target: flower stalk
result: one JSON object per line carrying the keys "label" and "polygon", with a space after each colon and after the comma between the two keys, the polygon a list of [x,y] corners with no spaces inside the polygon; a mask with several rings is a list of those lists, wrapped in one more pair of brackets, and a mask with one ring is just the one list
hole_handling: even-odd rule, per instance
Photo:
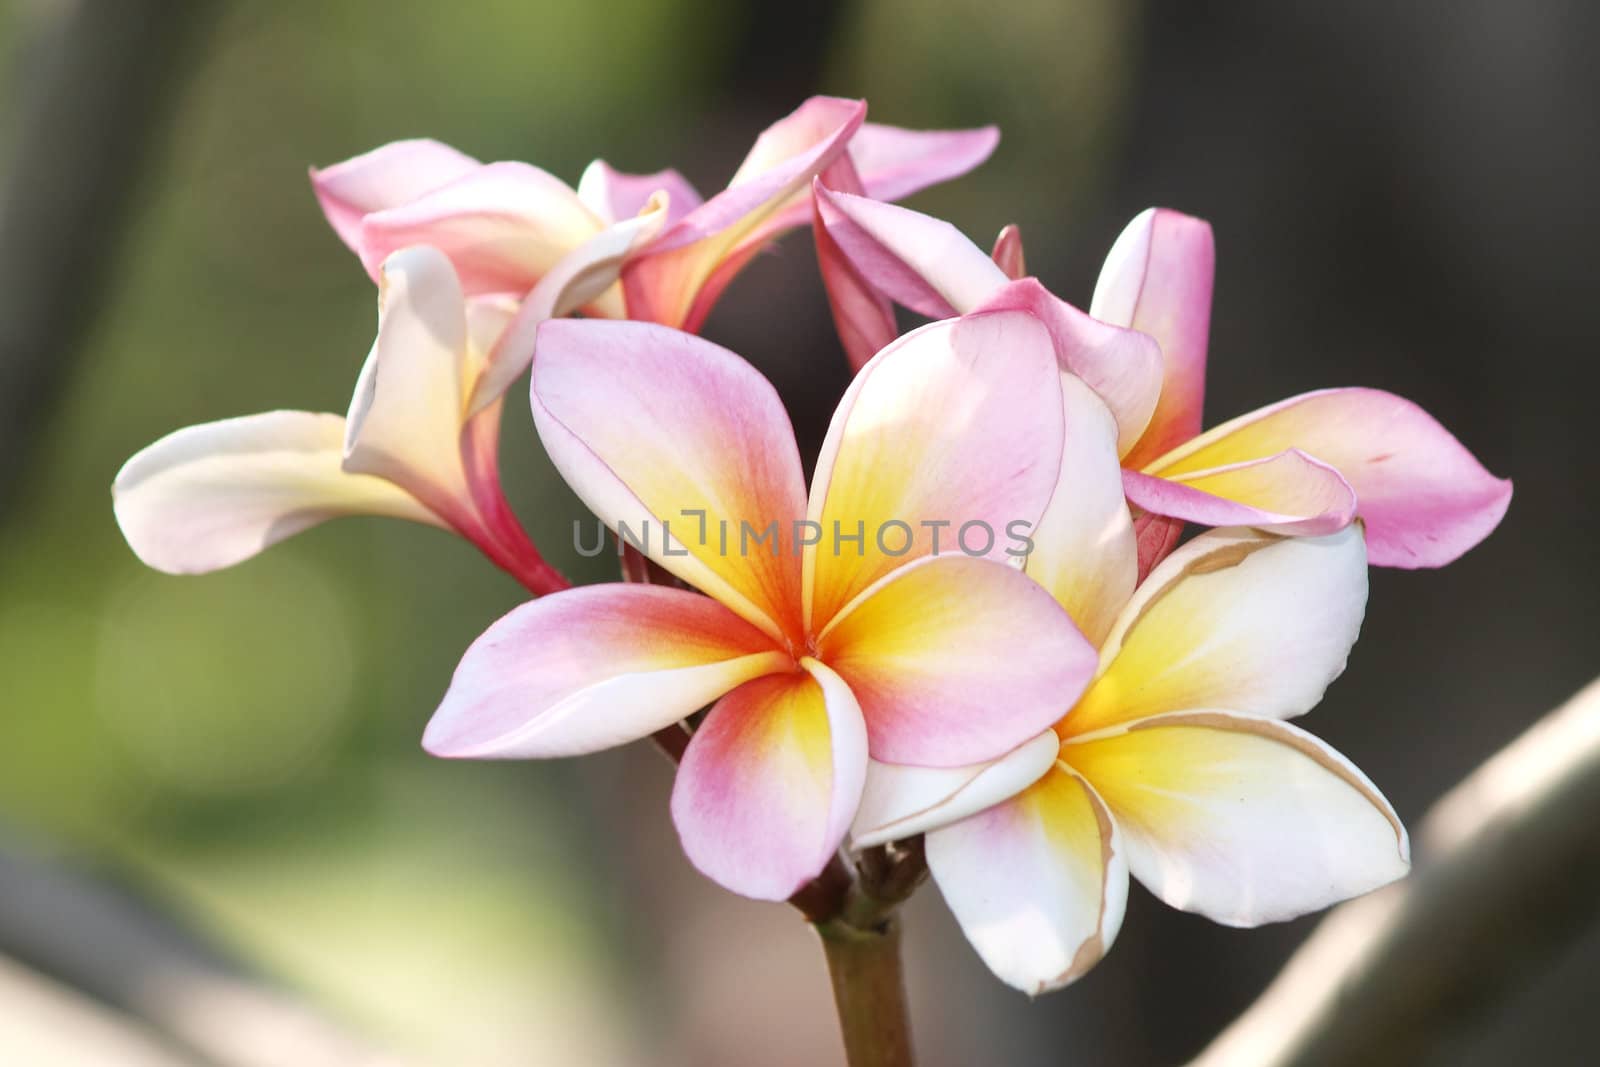
{"label": "flower stalk", "polygon": [[910,1067],[914,1062],[900,951],[901,934],[898,918],[891,914],[872,929],[861,929],[841,918],[816,925],[829,970],[848,1064],[852,1067]]}

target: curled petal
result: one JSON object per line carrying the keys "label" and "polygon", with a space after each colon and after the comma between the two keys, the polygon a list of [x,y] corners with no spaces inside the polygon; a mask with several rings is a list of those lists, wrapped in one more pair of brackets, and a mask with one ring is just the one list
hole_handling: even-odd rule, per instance
{"label": "curled petal", "polygon": [[1100,396],[1117,422],[1119,454],[1126,451],[1145,429],[1162,389],[1162,355],[1155,341],[1147,334],[1101,323],[1049,293],[1037,280],[1031,278],[1005,284],[984,299],[977,311],[1020,310],[1035,316],[1049,330],[1061,367],[1081,378]]}
{"label": "curled petal", "polygon": [[1131,873],[1167,904],[1231,926],[1251,926],[1290,919],[1369,891],[1402,877],[1409,869],[1409,837],[1392,808],[1367,777],[1333,748],[1289,724],[1207,710],[1167,715],[1063,745],[1062,758],[1081,773],[1104,798],[1124,836]]}
{"label": "curled petal", "polygon": [[819,183],[814,189],[817,209],[829,236],[857,272],[895,302],[931,318],[942,319],[973,310],[1008,281],[1006,274],[980,249],[948,222],[897,206],[829,189]]}
{"label": "curled petal", "polygon": [[1012,565],[955,555],[925,558],[892,573],[861,595],[816,637],[817,654],[848,682],[865,716],[872,756],[879,761],[937,767],[962,767],[1001,756],[1055,723],[1081,692],[1096,668],[1096,652],[1047,592]]}
{"label": "curled petal", "polygon": [[1367,589],[1366,560],[1359,526],[1326,537],[1283,539],[1248,530],[1217,530],[1197,537],[1158,565],[1127,605],[1101,648],[1101,673],[1060,727],[1065,734],[1082,734],[1153,715],[1195,708],[1224,708],[1243,715],[1283,718],[1309,711],[1343,669],[1363,618]]}
{"label": "curled petal", "polygon": [[300,531],[336,516],[366,514],[391,516],[444,527],[446,523],[409,494],[385,480],[342,470],[344,422],[338,415],[279,411],[188,427],[167,435],[130,458],[117,474],[112,489],[116,519],[131,548],[146,565],[173,574],[202,573],[233,565]]}
{"label": "curled petal", "polygon": [[310,174],[313,190],[329,222],[342,241],[366,261],[361,239],[361,222],[367,214],[400,206],[447,184],[482,166],[477,160],[439,142],[425,139],[396,141],[326,168],[312,168]]}
{"label": "curled petal", "polygon": [[565,590],[518,607],[491,626],[467,651],[424,735],[423,746],[433,755],[456,758],[546,758],[594,752],[639,739],[686,717],[749,680],[793,665],[766,637],[710,599],[682,590],[657,586],[610,583]]}
{"label": "curled petal", "polygon": [[961,822],[931,832],[925,840],[930,873],[972,945],[997,977],[1031,996],[1057,989],[1079,978],[1105,955],[1119,930],[1127,902],[1128,868],[1117,824],[1093,788],[1068,767],[1057,766],[1023,794]]}
{"label": "curled petal", "polygon": [[892,569],[925,555],[959,551],[1001,559],[1015,558],[1020,540],[1039,519],[1056,481],[1061,456],[1062,412],[1055,359],[1048,335],[1030,315],[1001,311],[931,324],[908,334],[878,354],[855,378],[836,412],[818,459],[808,514],[817,542],[804,548],[807,617],[815,633],[853,598]]}
{"label": "curled petal", "polygon": [[398,249],[422,243],[440,249],[453,263],[468,294],[501,293],[524,294],[559,260],[601,228],[601,222],[565,183],[536,167],[514,161],[484,165],[450,183],[408,203],[364,217],[360,250],[364,264],[375,277],[382,260]]}
{"label": "curled petal", "polygon": [[1082,380],[1064,372],[1060,378],[1064,404],[1065,443],[1058,481],[1046,510],[1032,534],[1033,548],[1026,561],[1026,573],[1045,588],[1065,608],[1088,640],[1097,648],[1133,592],[1137,575],[1137,551],[1131,519],[1124,494],[1116,446],[1116,425],[1108,409]]}
{"label": "curled petal", "polygon": [[[892,342],[899,332],[892,304],[873,282],[862,275],[823,223],[821,210],[814,210],[812,227],[819,268],[838,335],[852,368],[858,371],[872,356]],[[814,184],[857,194],[861,189],[860,179],[846,154],[838,160]]]}
{"label": "curled petal", "polygon": [[864,122],[849,144],[849,155],[862,180],[866,196],[882,201],[898,200],[930,186],[944,182],[967,173],[988,159],[998,144],[1000,136],[998,128],[993,126],[954,130],[915,130]]}
{"label": "curled petal", "polygon": [[1129,501],[1149,512],[1213,527],[1247,525],[1286,535],[1320,535],[1341,529],[1354,519],[1358,504],[1355,492],[1337,469],[1295,448],[1274,456],[1171,476],[1155,476],[1131,470],[1124,471],[1124,485]]}
{"label": "curled petal", "polygon": [[1214,277],[1215,250],[1211,228],[1207,222],[1171,210],[1151,208],[1137,216],[1118,238],[1104,264],[1090,307],[1090,315],[1105,322],[1134,329],[1155,337],[1165,361],[1164,384],[1157,407],[1136,447],[1128,452],[1128,466],[1136,469],[1200,432],[1208,336]]}
{"label": "curled petal", "polygon": [[719,701],[690,740],[672,794],[671,809],[686,855],[700,871],[730,890],[755,899],[784,900],[817,875],[836,853],[861,795],[866,765],[866,739],[859,711],[846,684],[820,663],[804,660],[805,671],[770,675],[745,684]]}
{"label": "curled petal", "polygon": [[625,221],[645,210],[658,193],[664,194],[664,222],[671,224],[701,205],[702,199],[690,182],[677,171],[670,169],[648,174],[633,174],[617,171],[604,161],[596,159],[586,168],[580,179],[577,191],[578,196],[596,217],[607,224]]}
{"label": "curled petal", "polygon": [[1266,457],[1294,447],[1337,469],[1356,494],[1360,517],[1365,521],[1372,564],[1411,568],[1444,566],[1478,543],[1500,523],[1512,494],[1511,482],[1494,477],[1442,426],[1418,406],[1394,394],[1372,389],[1350,388],[1307,393],[1232,420],[1149,464],[1145,472],[1171,478]]}
{"label": "curled petal", "polygon": [[1055,732],[1047,730],[998,759],[957,768],[939,768],[869,761],[865,790],[851,830],[852,847],[862,849],[922,833],[954,823],[1019,794],[1055,766],[1060,743]]}
{"label": "curled petal", "polygon": [[675,575],[706,592],[773,636],[800,642],[800,569],[794,542],[796,520],[806,512],[800,459],[786,412],[773,387],[752,367],[730,351],[680,331],[641,322],[548,320],[540,329],[531,380],[535,425],[555,465],[586,505],[619,534],[623,524],[647,555]]}
{"label": "curled petal", "polygon": [[1019,227],[1013,223],[1002,229],[991,252],[991,258],[1011,280],[1019,280],[1027,275],[1025,255]]}
{"label": "curled petal", "polygon": [[1141,512],[1134,520],[1134,528],[1138,546],[1138,581],[1142,582],[1154,568],[1177,547],[1185,527],[1183,520]]}

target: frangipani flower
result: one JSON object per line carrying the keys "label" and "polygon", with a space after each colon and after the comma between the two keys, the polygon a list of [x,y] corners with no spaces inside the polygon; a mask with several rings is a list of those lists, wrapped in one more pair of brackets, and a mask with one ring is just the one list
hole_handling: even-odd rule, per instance
{"label": "frangipani flower", "polygon": [[586,753],[642,738],[714,704],[688,744],[673,791],[672,813],[686,852],[698,869],[732,890],[761,899],[784,899],[817,874],[834,855],[860,799],[868,758],[936,767],[963,766],[1002,755],[1051,724],[1092,673],[1095,653],[1050,595],[1012,564],[998,540],[981,541],[971,530],[1049,529],[1047,507],[1058,485],[1064,414],[1052,341],[1030,316],[1008,311],[934,324],[905,336],[867,364],[841,402],[824,444],[808,498],[790,423],[772,386],[738,356],[688,334],[649,324],[557,320],[541,328],[531,379],[536,427],[557,468],[591,510],[672,574],[706,593],[633,584],[589,585],[514,609],[470,647],[423,739],[430,753],[465,758],[540,758]]}
{"label": "frangipani flower", "polygon": [[1027,567],[1052,590],[1102,652],[1096,678],[1053,728],[999,760],[953,771],[874,764],[852,835],[858,848],[925,831],[929,869],[971,943],[1000,979],[1031,994],[1058,988],[1084,974],[1109,948],[1121,924],[1130,874],[1170,905],[1237,927],[1288,919],[1386,884],[1409,869],[1408,836],[1392,809],[1371,782],[1343,756],[1285,720],[1311,709],[1343,667],[1359,630],[1366,599],[1366,559],[1359,522],[1325,537],[1291,538],[1240,528],[1208,531],[1170,555],[1134,592],[1135,538],[1119,482],[1110,416],[1083,388],[1074,425],[1099,406],[1104,447],[1069,449],[1061,480],[1075,487],[1077,536],[1043,541]]}
{"label": "frangipani flower", "polygon": [[[615,254],[592,257],[605,262],[611,275],[583,300],[590,315],[641,320],[696,330],[734,274],[768,242],[810,218],[809,181],[847,152],[867,194],[892,200],[964,173],[987,158],[999,138],[993,127],[951,131],[914,131],[864,123],[865,102],[818,96],[761,133],[726,190],[705,202],[676,170],[640,175],[621,173],[599,159],[589,166],[575,190],[539,168],[515,161],[483,164],[437,141],[399,141],[312,174],[313,186],[332,227],[371,272],[396,248],[422,243],[438,247],[453,259],[468,294],[507,293],[521,299],[557,264],[591,241]],[[623,243],[606,234],[636,216],[655,199],[664,203],[660,232],[636,233]]]}
{"label": "frangipani flower", "polygon": [[[1097,320],[1147,333],[1159,341],[1162,359],[1155,369],[1138,362],[1078,370],[1116,415],[1127,499],[1148,514],[1212,526],[1245,525],[1281,533],[1315,535],[1339,530],[1358,514],[1365,522],[1370,562],[1390,567],[1434,567],[1454,560],[1494,530],[1509,503],[1511,484],[1493,476],[1433,418],[1410,401],[1380,390],[1347,387],[1303,394],[1234,419],[1199,436],[1214,260],[1210,226],[1172,211],[1152,209],[1138,216],[1116,242],[1099,279],[1089,313]],[[1017,305],[1024,297],[1045,308],[1061,304],[1030,280],[1017,282],[948,222],[817,186],[819,222],[849,268],[824,260],[828,288],[856,295],[866,285],[929,317]],[[1168,522],[1141,531],[1141,558],[1146,568],[1174,545],[1179,525]],[[833,303],[860,316],[872,316],[872,302],[857,295]],[[1014,239],[1002,241],[996,253],[1020,270],[1021,249]],[[875,327],[858,319],[840,325],[842,336],[869,336]]]}
{"label": "frangipani flower", "polygon": [[131,547],[145,564],[170,573],[200,573],[230,566],[308,527],[341,515],[386,515],[434,525],[459,533],[536,594],[567,584],[539,556],[504,500],[498,473],[499,402],[474,410],[471,398],[515,309],[501,299],[466,300],[449,260],[435,249],[420,247],[395,252],[381,267],[378,334],[360,374],[347,416],[297,411],[276,411],[189,427],[170,434],[134,455],[113,482],[114,514]]}

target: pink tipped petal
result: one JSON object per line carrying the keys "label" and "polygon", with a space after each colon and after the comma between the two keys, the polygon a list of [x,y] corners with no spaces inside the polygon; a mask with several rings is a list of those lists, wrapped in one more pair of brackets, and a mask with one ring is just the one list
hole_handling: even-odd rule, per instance
{"label": "pink tipped petal", "polygon": [[1120,928],[1127,900],[1128,868],[1118,827],[1094,789],[1070,769],[1059,766],[1020,796],[959,823],[929,833],[925,844],[931,875],[974,948],[994,974],[1009,985],[1032,996],[1060,988],[1082,976],[1107,953]]}
{"label": "pink tipped petal", "polygon": [[450,518],[454,507],[471,496],[463,463],[461,440],[470,367],[467,305],[450,263],[437,249],[421,246],[400,251],[386,261],[380,276],[379,333],[359,378],[346,421],[345,470],[381,476],[402,486]]}
{"label": "pink tipped petal", "polygon": [[346,245],[365,259],[361,238],[361,222],[367,214],[404,205],[481,167],[479,161],[435,140],[419,139],[393,142],[326,168],[312,168],[310,174],[313,190],[332,228]]}
{"label": "pink tipped petal", "polygon": [[658,586],[609,584],[570,589],[520,606],[494,624],[468,649],[424,735],[423,746],[433,755],[455,758],[547,758],[594,752],[639,739],[684,718],[751,679],[792,668],[792,661],[765,637],[712,600],[687,591]]}
{"label": "pink tipped petal", "polygon": [[1287,535],[1320,535],[1344,528],[1356,516],[1357,496],[1339,471],[1295,448],[1271,457],[1166,478],[1124,470],[1124,485],[1129,501],[1146,511],[1212,527],[1245,525]]}
{"label": "pink tipped petal", "polygon": [[961,767],[1000,757],[1051,726],[1067,711],[1095,671],[1097,654],[1050,595],[1015,567],[989,560],[946,556],[925,558],[887,576],[842,613],[816,639],[817,654],[848,682],[865,716],[873,759],[934,767]]}
{"label": "pink tipped petal", "polygon": [[540,329],[531,380],[535,425],[556,467],[589,508],[614,529],[624,523],[649,557],[770,633],[798,639],[800,566],[793,545],[795,521],[806,512],[801,462],[786,412],[774,389],[753,367],[726,349],[667,327],[631,322],[551,320]]}
{"label": "pink tipped petal", "polygon": [[485,165],[438,189],[404,205],[368,215],[363,222],[360,249],[364,265],[375,275],[385,257],[406,246],[424,244],[439,248],[454,264],[467,293],[525,293],[558,261],[601,228],[601,222],[566,184],[540,169],[522,163],[502,162]]}
{"label": "pink tipped petal", "polygon": [[1454,560],[1488,535],[1499,523],[1511,499],[1512,483],[1495,477],[1430,415],[1408,400],[1376,389],[1345,388],[1303,394],[1229,421],[1152,463],[1146,471],[1169,478],[1264,457],[1289,448],[1300,449],[1337,469],[1355,492],[1359,514],[1366,524],[1370,559],[1373,564],[1411,568],[1441,566]]}
{"label": "pink tipped petal", "polygon": [[1124,731],[1063,745],[1062,756],[1098,790],[1123,833],[1131,874],[1167,904],[1235,927],[1292,919],[1377,888],[1404,876],[1409,868],[1408,837],[1397,815],[1371,781],[1338,752],[1290,724],[1198,710],[1130,724]]}
{"label": "pink tipped petal", "polygon": [[956,768],[935,768],[869,761],[865,790],[851,830],[852,848],[862,849],[922,833],[954,823],[1019,794],[1055,766],[1060,743],[1055,732],[1047,730],[997,760]]}
{"label": "pink tipped petal", "polygon": [[1065,372],[1060,376],[1064,403],[1065,443],[1059,478],[1049,506],[1032,533],[1033,549],[1026,561],[1026,573],[1045,588],[1066,609],[1087,639],[1097,648],[1133,592],[1137,575],[1137,548],[1123,488],[1116,446],[1116,425],[1109,410],[1083,381]]}
{"label": "pink tipped petal", "polygon": [[112,489],[116,519],[131,548],[146,565],[173,574],[203,573],[233,565],[296,533],[336,516],[364,514],[385,515],[441,526],[446,523],[411,496],[385,480],[342,471],[344,420],[336,415],[280,411],[188,427],[168,435],[131,457],[117,474]]}
{"label": "pink tipped petal", "polygon": [[644,211],[658,192],[665,195],[665,223],[671,224],[701,205],[702,199],[692,185],[678,171],[670,169],[648,174],[633,174],[617,171],[604,161],[596,159],[584,170],[577,189],[578,196],[596,217],[607,224],[625,221]]}
{"label": "pink tipped petal", "polygon": [[774,675],[749,682],[719,701],[692,737],[677,775],[671,801],[672,816],[688,858],[701,872],[731,891],[757,899],[783,901],[820,872],[836,853],[859,801],[866,769],[866,739],[859,710],[847,686],[823,665],[806,659],[805,672]]}
{"label": "pink tipped petal", "polygon": [[[762,134],[727,189],[668,227],[649,248],[631,260],[623,275],[629,317],[678,327],[705,314],[706,306],[697,298],[725,260],[740,256],[747,258],[786,228],[803,222],[809,209],[803,193],[812,180],[840,156],[865,115],[865,103],[818,96]],[[718,280],[718,292],[731,278],[725,273]]]}
{"label": "pink tipped petal", "polygon": [[1001,230],[998,236],[990,257],[1011,280],[1019,280],[1027,275],[1025,255],[1019,227],[1012,223]]}
{"label": "pink tipped petal", "polygon": [[1162,389],[1162,355],[1154,340],[1144,333],[1107,325],[1094,319],[1049,293],[1034,278],[1005,284],[983,301],[978,310],[1021,310],[1035,316],[1049,331],[1062,368],[1080,377],[1100,396],[1117,421],[1119,454],[1127,451],[1144,431]]}
{"label": "pink tipped petal", "polygon": [[1095,319],[1145,332],[1157,340],[1165,361],[1165,384],[1153,417],[1135,449],[1128,453],[1128,466],[1137,468],[1200,432],[1208,336],[1214,277],[1215,250],[1211,228],[1205,221],[1165,209],[1151,208],[1137,216],[1116,241],[1105,262],[1089,310]]}
{"label": "pink tipped petal", "polygon": [[893,301],[931,318],[946,318],[973,310],[1008,281],[1007,276],[986,254],[949,223],[918,212],[847,193],[833,191],[819,184],[815,189],[816,205],[830,237],[859,273]]}
{"label": "pink tipped petal", "polygon": [[540,326],[547,320],[563,317],[614,292],[624,259],[654,238],[664,224],[667,207],[658,199],[634,216],[607,227],[569,253],[545,274],[523,301],[512,323],[501,335],[489,355],[486,372],[477,380],[470,408],[475,412],[497,401],[531,363]]}
{"label": "pink tipped petal", "polygon": [[818,631],[847,603],[882,576],[916,558],[938,552],[1011,559],[1024,550],[1021,540],[1041,515],[1055,485],[1061,457],[1062,411],[1055,358],[1048,335],[1030,315],[1003,311],[935,323],[912,332],[879,353],[855,378],[836,412],[818,459],[808,515],[817,542],[804,549],[807,620]]}
{"label": "pink tipped petal", "polygon": [[1310,710],[1344,667],[1363,618],[1367,589],[1366,560],[1359,528],[1353,526],[1328,537],[1283,539],[1247,530],[1215,530],[1194,539],[1164,561],[1139,588],[1101,647],[1101,673],[1062,725],[1065,732],[1079,734],[1154,715],[1194,708],[1219,708],[1246,715],[1284,719]]}
{"label": "pink tipped petal", "polygon": [[997,126],[952,130],[914,130],[873,123],[864,123],[849,144],[849,155],[863,182],[865,195],[881,202],[898,200],[921,190],[966,174],[987,160],[999,143],[1000,135]]}

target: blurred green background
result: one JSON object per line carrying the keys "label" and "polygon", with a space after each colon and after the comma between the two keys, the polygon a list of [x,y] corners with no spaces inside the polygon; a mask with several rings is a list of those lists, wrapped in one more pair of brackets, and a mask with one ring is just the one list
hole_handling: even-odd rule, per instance
{"label": "blurred green background", "polygon": [[[820,957],[791,913],[735,900],[694,875],[679,855],[664,811],[671,771],[648,747],[562,764],[450,764],[424,758],[417,739],[463,648],[520,593],[464,544],[432,530],[370,519],[333,522],[219,575],[178,579],[143,570],[114,527],[107,487],[124,458],[177,426],[274,408],[344,411],[376,318],[372,285],[321,220],[305,172],[398,137],[435,136],[483,159],[527,159],[572,182],[595,155],[631,171],[677,165],[706,193],[720,188],[755,133],[815,90],[868,97],[874,120],[911,126],[1002,125],[1002,148],[979,173],[916,200],[985,242],[1007,221],[1023,224],[1031,267],[1063,295],[1085,303],[1100,257],[1126,218],[1153,201],[1212,218],[1221,254],[1208,412],[1212,422],[1302,388],[1365,383],[1417,398],[1519,489],[1505,530],[1448,573],[1377,575],[1365,641],[1311,725],[1372,774],[1407,818],[1595,670],[1596,459],[1590,447],[1596,328],[1588,191],[1594,188],[1592,8],[1533,9],[1239,4],[1222,13],[1091,0],[829,2],[805,9],[723,2],[247,3],[218,3],[173,77],[173,103],[125,173],[127,228],[106,234],[106,284],[86,289],[60,392],[13,457],[22,467],[0,523],[0,848],[87,871],[148,897],[409,1063],[831,1063],[838,1053]],[[927,1063],[1178,1063],[1250,999],[1307,925],[1233,933],[1135,901],[1117,951],[1081,986],[1031,1005],[988,978],[928,889],[911,911],[912,1003]],[[772,375],[812,447],[847,379],[805,236],[797,234],[734,285],[706,330]],[[524,403],[510,403],[502,451],[509,495],[546,554],[584,580],[611,576],[569,550],[577,507],[540,456]],[[39,39],[70,3],[0,0],[0,178],[8,169]],[[1592,990],[1599,945],[1585,944],[1455,1063],[1482,1063],[1542,1032],[1544,1063],[1582,1062],[1537,1024],[1576,975]]]}

